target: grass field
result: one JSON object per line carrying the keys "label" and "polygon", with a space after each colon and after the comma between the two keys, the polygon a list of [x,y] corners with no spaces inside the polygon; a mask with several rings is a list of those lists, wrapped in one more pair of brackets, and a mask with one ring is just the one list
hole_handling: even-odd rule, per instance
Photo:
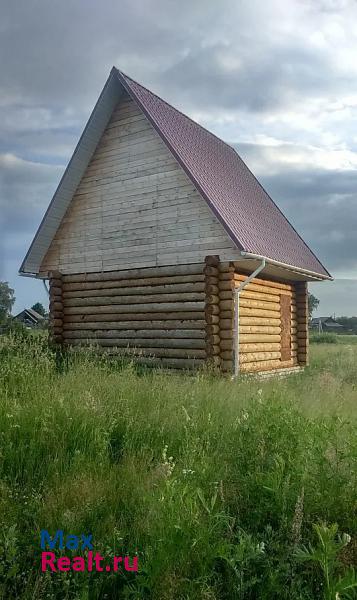
{"label": "grass field", "polygon": [[[122,598],[127,599],[262,599],[317,600],[355,597],[356,580],[352,570],[357,561],[357,348],[352,337],[327,344],[311,344],[311,367],[303,374],[270,381],[245,380],[234,382],[206,373],[182,375],[137,371],[133,365],[110,364],[86,353],[59,364],[41,337],[25,339],[1,336],[0,341],[0,599]],[[58,528],[69,534],[93,534],[94,548],[107,559],[119,554],[138,557],[138,573],[122,571],[118,573],[40,572],[40,532],[43,528],[54,534]]]}

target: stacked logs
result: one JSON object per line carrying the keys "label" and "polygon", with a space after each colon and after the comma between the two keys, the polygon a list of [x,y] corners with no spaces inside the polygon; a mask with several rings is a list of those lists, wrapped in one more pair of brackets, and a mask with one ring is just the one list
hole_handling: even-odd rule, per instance
{"label": "stacked logs", "polygon": [[[220,263],[217,256],[208,256],[203,264],[156,267],[99,273],[64,275],[54,271],[50,275],[50,325],[52,342],[73,346],[94,344],[110,352],[124,352],[136,355],[136,360],[172,368],[189,368],[201,365],[208,360],[226,372],[233,372],[234,311],[234,290],[249,276],[236,270],[234,263]],[[239,331],[239,356],[241,372],[267,371],[307,364],[307,314],[307,290],[305,282],[289,283],[258,278],[253,280],[240,292]],[[281,300],[282,295],[288,296],[291,309],[291,355],[289,360],[281,360],[282,341]]]}
{"label": "stacked logs", "polygon": [[233,366],[233,346],[234,324],[234,280],[235,268],[233,263],[221,262],[219,272],[219,288],[220,328],[220,347],[221,367],[224,372],[232,372]]}
{"label": "stacked logs", "polygon": [[[239,329],[239,359],[241,372],[262,371],[297,365],[296,302],[294,288],[291,284],[272,281],[258,278],[252,281],[240,292]],[[234,288],[240,285],[249,275],[237,272],[233,264],[222,264],[220,276],[220,342],[222,365],[223,371],[232,371],[233,359],[234,312]],[[290,360],[281,361],[281,314],[280,297],[282,293],[288,295],[291,301],[291,356]]]}
{"label": "stacked logs", "polygon": [[208,361],[215,366],[220,366],[220,342],[219,311],[219,257],[215,256],[207,256],[205,259],[205,266],[204,270],[205,278],[205,318],[206,324],[205,328],[206,334],[206,352]]}
{"label": "stacked logs", "polygon": [[62,275],[58,271],[54,271],[49,274],[49,300],[50,318],[49,323],[50,341],[55,344],[61,344],[63,341],[63,308],[62,285]]}
{"label": "stacked logs", "polygon": [[298,361],[300,365],[308,365],[308,319],[309,315],[308,308],[308,299],[307,282],[298,282],[295,284],[296,296],[296,309],[297,307],[296,323],[298,356]]}
{"label": "stacked logs", "polygon": [[135,355],[137,361],[173,368],[197,367],[205,362],[207,356],[206,347],[206,327],[205,312],[207,299],[205,266],[201,264],[156,267],[97,273],[70,275],[63,275],[63,334],[64,344],[72,346],[94,344],[104,348],[110,352],[123,352]]}

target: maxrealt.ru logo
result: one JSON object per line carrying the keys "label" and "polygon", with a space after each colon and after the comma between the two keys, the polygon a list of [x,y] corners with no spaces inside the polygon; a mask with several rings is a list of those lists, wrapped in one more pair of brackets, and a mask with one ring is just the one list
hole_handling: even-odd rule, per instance
{"label": "maxrealt.ru logo", "polygon": [[[115,556],[110,559],[110,563],[104,564],[105,558],[97,552],[95,554],[93,547],[92,534],[87,534],[75,535],[71,534],[65,535],[63,530],[57,530],[52,538],[47,530],[41,530],[40,537],[40,544],[43,551],[41,554],[41,568],[42,572],[48,571],[53,572],[60,572],[73,571],[82,572],[86,571],[90,572],[94,571],[101,572],[117,572],[121,569],[127,571],[138,572],[138,557],[134,556],[131,560],[129,556]],[[65,550],[76,551],[84,553],[84,556],[56,556],[55,550],[61,551]]]}

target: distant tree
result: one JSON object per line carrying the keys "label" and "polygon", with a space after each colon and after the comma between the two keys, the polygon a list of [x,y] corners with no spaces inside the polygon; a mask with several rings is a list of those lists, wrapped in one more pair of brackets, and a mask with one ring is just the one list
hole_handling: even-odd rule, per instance
{"label": "distant tree", "polygon": [[46,311],[43,305],[39,302],[36,302],[31,308],[37,312],[39,314],[44,317],[47,315]]}
{"label": "distant tree", "polygon": [[10,288],[8,282],[4,282],[0,281],[0,323],[4,323],[6,321],[10,314],[15,301],[14,290]]}
{"label": "distant tree", "polygon": [[318,298],[313,295],[313,294],[309,292],[308,295],[308,304],[309,318],[311,319],[313,311],[317,308],[320,302]]}

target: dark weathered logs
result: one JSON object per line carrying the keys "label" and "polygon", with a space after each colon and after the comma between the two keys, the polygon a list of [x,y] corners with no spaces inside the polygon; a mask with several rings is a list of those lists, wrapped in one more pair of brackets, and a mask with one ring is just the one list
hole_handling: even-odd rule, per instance
{"label": "dark weathered logs", "polygon": [[206,354],[208,360],[215,358],[215,360],[219,362],[219,328],[217,328],[215,334],[212,333],[212,329],[213,325],[211,321],[211,317],[215,316],[219,319],[219,285],[219,258],[214,256],[207,256],[205,259],[205,268],[204,270],[206,279],[205,284],[205,305],[206,327]]}
{"label": "dark weathered logs", "polygon": [[63,291],[66,292],[109,289],[114,288],[139,288],[163,286],[184,285],[189,284],[198,285],[205,282],[205,276],[202,272],[201,274],[189,275],[183,275],[156,277],[151,277],[132,279],[119,279],[95,281],[73,282],[66,283],[66,276],[64,276]]}
{"label": "dark weathered logs", "polygon": [[148,313],[152,314],[157,313],[170,315],[177,320],[177,313],[187,311],[187,313],[194,312],[200,313],[204,308],[204,302],[181,302],[173,303],[159,303],[137,304],[123,305],[125,304],[84,306],[66,306],[65,315],[71,315],[78,314],[82,315],[87,314],[117,314],[126,315],[126,318],[129,319],[128,315],[132,314],[135,321],[139,313]]}
{"label": "dark weathered logs", "polygon": [[75,282],[77,283],[90,281],[94,282],[125,279],[135,279],[153,277],[186,275],[191,274],[202,274],[204,266],[203,264],[189,264],[187,265],[180,265],[156,267],[150,267],[126,270],[110,271],[99,273],[76,274],[64,276],[64,283],[70,283]]}
{"label": "dark weathered logs", "polygon": [[52,343],[59,344],[63,343],[63,317],[64,315],[63,310],[62,287],[62,276],[58,271],[50,273],[49,286],[49,306],[50,310],[49,323],[49,329],[50,339]]}
{"label": "dark weathered logs", "polygon": [[[137,296],[141,296],[150,297],[150,295],[159,295],[165,297],[166,294],[170,301],[169,295],[173,298],[178,297],[184,294],[194,295],[198,299],[202,299],[205,288],[204,283],[198,283],[172,284],[167,284],[154,286],[122,287],[112,287],[96,289],[78,290],[68,290],[64,289],[63,294],[63,298],[67,299],[72,298],[76,299],[81,298],[88,298],[92,297],[96,298],[111,297],[113,302],[116,296],[120,297],[124,296],[130,298]],[[144,300],[141,297],[140,301]]]}

